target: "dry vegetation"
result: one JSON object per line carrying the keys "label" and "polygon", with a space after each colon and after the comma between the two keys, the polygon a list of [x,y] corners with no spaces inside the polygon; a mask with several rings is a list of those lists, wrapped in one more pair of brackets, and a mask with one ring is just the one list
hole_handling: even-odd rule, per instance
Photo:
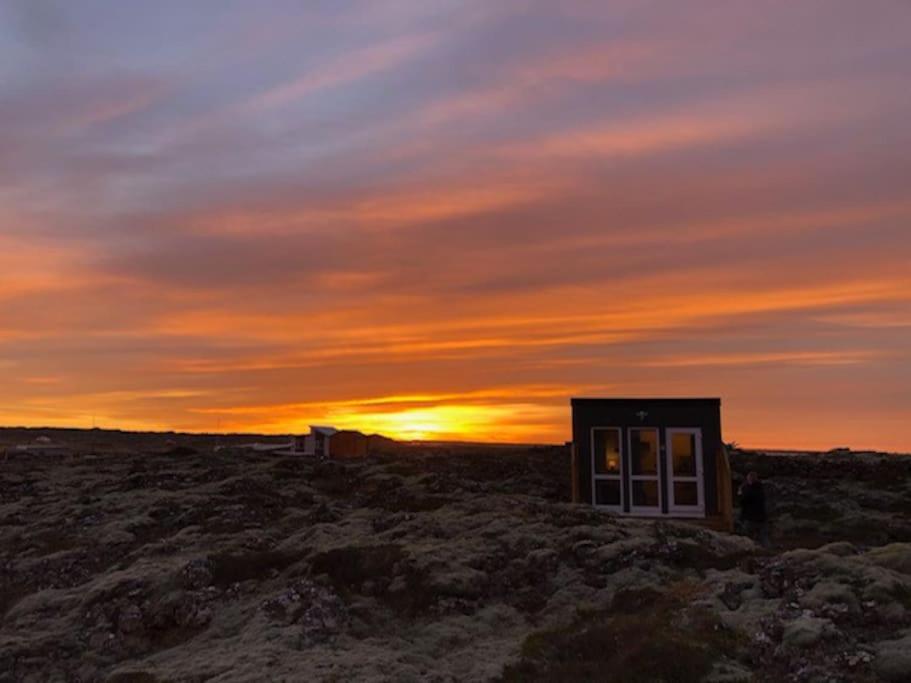
{"label": "dry vegetation", "polygon": [[768,474],[776,511],[775,549],[761,550],[743,537],[719,534],[683,523],[620,519],[570,504],[567,454],[560,448],[492,449],[403,447],[400,453],[353,463],[318,463],[285,457],[211,455],[208,441],[180,442],[169,454],[151,436],[131,443],[125,435],[116,446],[65,459],[14,455],[1,462],[0,484],[0,681],[469,680],[546,680],[651,681],[908,680],[911,675],[911,459],[874,456],[779,458],[743,453],[734,456],[737,472],[753,467]]}

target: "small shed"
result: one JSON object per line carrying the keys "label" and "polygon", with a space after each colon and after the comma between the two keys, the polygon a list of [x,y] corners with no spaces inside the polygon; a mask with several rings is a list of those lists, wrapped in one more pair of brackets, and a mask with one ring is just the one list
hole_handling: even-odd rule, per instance
{"label": "small shed", "polygon": [[397,442],[377,434],[366,435],[356,430],[338,430],[333,427],[313,425],[309,434],[295,438],[291,444],[279,447],[282,454],[312,456],[324,458],[347,459],[363,458],[393,450]]}
{"label": "small shed", "polygon": [[309,434],[296,438],[294,444],[294,451],[309,456],[326,457],[330,457],[330,438],[339,431],[333,427],[325,426],[311,425]]}
{"label": "small shed", "polygon": [[369,440],[367,436],[361,432],[350,430],[341,430],[332,435],[329,440],[329,451],[332,457],[342,459],[367,457],[369,451]]}
{"label": "small shed", "polygon": [[730,529],[733,525],[730,469],[721,434],[721,401],[717,398],[573,398],[571,402],[573,431],[572,454],[572,472],[573,500],[622,515],[635,516],[702,519],[718,529]]}
{"label": "small shed", "polygon": [[70,446],[57,442],[46,436],[39,436],[31,443],[17,445],[14,452],[42,456],[62,456],[69,455],[73,452]]}

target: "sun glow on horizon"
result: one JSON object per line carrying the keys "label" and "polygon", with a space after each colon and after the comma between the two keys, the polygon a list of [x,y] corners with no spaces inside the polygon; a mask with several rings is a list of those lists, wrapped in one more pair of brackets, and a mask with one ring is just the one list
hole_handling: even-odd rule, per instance
{"label": "sun glow on horizon", "polygon": [[356,412],[349,414],[339,414],[336,423],[343,425],[350,425],[362,431],[375,432],[402,440],[463,440],[497,442],[512,442],[533,441],[541,435],[541,427],[522,423],[524,419],[533,422],[535,416],[547,415],[552,418],[555,411],[529,404],[499,405],[467,405],[450,404],[383,412]]}

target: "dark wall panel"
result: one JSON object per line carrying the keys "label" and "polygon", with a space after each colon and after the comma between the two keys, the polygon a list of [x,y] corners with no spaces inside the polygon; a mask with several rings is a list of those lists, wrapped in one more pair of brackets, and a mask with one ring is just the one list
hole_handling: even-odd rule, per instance
{"label": "dark wall panel", "polygon": [[[717,514],[716,456],[722,445],[720,406],[720,398],[671,399],[650,398],[634,399],[596,399],[580,398],[572,400],[573,439],[576,449],[578,483],[582,501],[592,504],[592,471],[591,431],[592,427],[621,427],[624,447],[625,468],[629,472],[628,429],[634,427],[653,427],[659,429],[660,456],[659,463],[660,484],[662,492],[662,511],[667,513],[668,497],[665,433],[666,428],[700,428],[702,433],[704,486],[706,515]],[[630,498],[630,489],[625,489],[627,510]]]}

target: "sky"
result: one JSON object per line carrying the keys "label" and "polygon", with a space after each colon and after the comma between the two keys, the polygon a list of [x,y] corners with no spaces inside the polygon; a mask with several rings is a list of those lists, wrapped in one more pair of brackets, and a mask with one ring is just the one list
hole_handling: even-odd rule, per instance
{"label": "sky", "polygon": [[309,424],[333,424],[405,438],[561,442],[570,438],[570,396],[721,396],[725,439],[745,446],[822,449],[839,446],[911,451],[911,5],[907,0],[565,0],[366,0],[230,1],[2,0],[0,15],[0,424],[204,431],[304,432]]}

